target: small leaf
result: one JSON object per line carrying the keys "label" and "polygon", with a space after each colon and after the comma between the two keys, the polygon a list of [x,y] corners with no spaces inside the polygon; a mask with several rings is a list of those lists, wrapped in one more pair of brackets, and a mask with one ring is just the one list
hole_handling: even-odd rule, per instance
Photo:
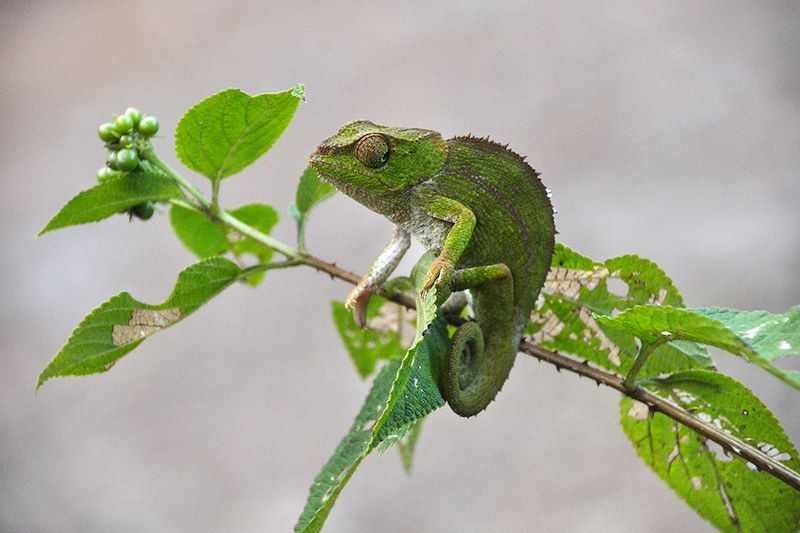
{"label": "small leaf", "polygon": [[289,124],[304,94],[298,87],[286,91],[251,96],[237,89],[229,89],[216,94],[195,105],[183,116],[176,130],[176,153],[186,166],[204,175],[213,181],[217,181],[241,171],[270,149]]}
{"label": "small leaf", "polygon": [[291,216],[296,220],[297,226],[297,239],[303,248],[305,240],[305,225],[311,210],[319,203],[333,195],[337,191],[334,187],[328,183],[321,180],[315,170],[308,166],[300,178],[296,193],[295,202],[290,205],[288,209]]}
{"label": "small leaf", "polygon": [[[205,214],[175,204],[170,211],[170,221],[176,234],[186,247],[201,259],[230,252],[239,257],[249,254],[255,257],[258,263],[267,264],[272,257],[273,251],[229,228],[224,228],[210,220]],[[278,212],[273,208],[265,204],[248,204],[230,211],[230,214],[246,224],[257,229],[264,234],[269,234],[278,220]],[[249,275],[246,279],[247,283],[252,286],[256,285],[263,279],[265,271]]]}
{"label": "small leaf", "polygon": [[770,372],[800,391],[800,380],[792,373],[785,372],[772,365],[769,360],[761,355],[746,342],[718,321],[707,316],[688,310],[665,306],[641,305],[629,309],[615,317],[597,316],[597,321],[604,327],[633,334],[645,343],[653,344],[664,334],[669,333],[675,339],[689,341],[716,347],[740,356]]}
{"label": "small leaf", "polygon": [[184,198],[182,191],[171,179],[157,172],[146,173],[142,172],[132,172],[119,177],[110,179],[90,189],[83,191],[69,201],[48,223],[40,232],[39,236],[49,231],[74,225],[96,222],[125,211],[139,204],[149,201],[158,202]]}
{"label": "small leaf", "polygon": [[[800,494],[767,473],[756,471],[753,465],[737,456],[727,454],[716,444],[660,413],[649,413],[646,405],[625,397],[621,403],[621,421],[623,429],[644,461],[682,498],[704,518],[723,531],[761,531],[795,533],[800,525]],[[677,373],[666,378],[647,380],[646,387],[730,434],[753,445],[794,470],[800,468],[796,450],[771,412],[744,386],[730,377],[714,372],[695,370]]]}
{"label": "small leaf", "polygon": [[220,226],[210,221],[206,215],[195,210],[174,204],[170,210],[170,222],[180,241],[199,258],[203,259],[227,252],[230,247],[225,230]]}
{"label": "small leaf", "polygon": [[[374,373],[377,361],[399,357],[405,353],[401,346],[401,338],[397,331],[387,328],[375,329],[371,326],[383,309],[389,310],[394,309],[397,313],[402,313],[396,304],[387,302],[384,298],[377,296],[372,296],[367,310],[368,328],[362,328],[358,327],[350,311],[345,308],[342,302],[332,302],[332,311],[334,323],[341,338],[360,376],[365,378]],[[402,317],[397,317],[399,322]]]}
{"label": "small leaf", "polygon": [[413,423],[411,427],[403,438],[397,442],[398,450],[404,470],[409,476],[412,472],[414,455],[421,432],[422,426],[425,419],[424,418]]}
{"label": "small leaf", "polygon": [[143,340],[183,319],[239,278],[243,271],[232,262],[221,258],[210,258],[187,268],[180,273],[170,297],[159,305],[149,305],[136,300],[127,291],[116,295],[86,316],[72,334],[65,345],[39,376],[37,389],[48,379],[59,376],[92,374],[107,371],[116,361],[139,345]]}

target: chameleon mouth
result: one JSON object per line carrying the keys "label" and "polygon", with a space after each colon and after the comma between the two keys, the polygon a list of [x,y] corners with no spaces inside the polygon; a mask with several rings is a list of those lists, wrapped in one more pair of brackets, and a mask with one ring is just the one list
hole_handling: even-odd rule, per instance
{"label": "chameleon mouth", "polygon": [[336,171],[346,174],[355,174],[374,181],[381,183],[387,191],[398,191],[404,187],[403,184],[394,184],[390,182],[387,183],[381,176],[376,173],[358,169],[351,168],[330,160],[323,151],[319,150],[309,157],[309,163],[318,173],[323,180],[337,187],[341,180],[335,178]]}

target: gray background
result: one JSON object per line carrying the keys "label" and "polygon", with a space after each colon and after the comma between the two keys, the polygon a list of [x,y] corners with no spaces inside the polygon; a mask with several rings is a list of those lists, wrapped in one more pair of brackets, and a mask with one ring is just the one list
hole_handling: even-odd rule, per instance
{"label": "gray background", "polygon": [[[659,262],[674,279],[689,305],[715,305],[783,311],[800,300],[800,210],[800,5],[796,2],[611,2],[598,6],[567,2],[406,3],[296,2],[226,2],[4,2],[0,10],[0,222],[2,229],[0,264],[0,531],[286,531],[302,509],[308,485],[349,425],[369,385],[355,376],[329,319],[329,301],[345,296],[349,287],[305,268],[273,274],[260,290],[234,286],[184,323],[150,340],[105,375],[51,381],[34,397],[34,379],[87,311],[122,289],[150,303],[164,300],[178,271],[193,260],[170,233],[164,213],[145,224],[118,216],[102,224],[63,230],[34,241],[33,236],[70,196],[91,185],[104,156],[94,128],[130,104],[160,118],[164,137],[156,145],[171,163],[174,126],[188,106],[230,85],[252,93],[281,90],[303,80],[309,98],[272,152],[223,187],[225,205],[266,200],[285,212],[307,155],[344,121],[366,117],[380,123],[434,128],[448,136],[470,132],[501,140],[528,157],[554,192],[561,240],[597,259],[633,251]],[[395,453],[368,459],[347,487],[329,519],[329,531],[698,531],[710,528],[642,464],[617,426],[618,395],[521,356],[503,392],[487,412],[467,422],[442,409],[425,426],[413,476],[405,477]],[[308,230],[312,252],[362,272],[390,235],[390,224],[341,195],[317,210]],[[781,419],[795,442],[800,441],[798,395],[772,377],[721,354],[719,364],[756,390]],[[286,215],[275,234],[291,242],[294,227]]]}

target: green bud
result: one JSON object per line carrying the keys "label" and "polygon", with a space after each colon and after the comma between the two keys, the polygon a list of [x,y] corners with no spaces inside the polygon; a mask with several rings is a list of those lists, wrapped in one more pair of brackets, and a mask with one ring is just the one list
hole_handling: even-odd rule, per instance
{"label": "green bud", "polygon": [[138,109],[131,107],[126,109],[124,114],[130,118],[135,128],[138,125],[142,117],[141,113]]}
{"label": "green bud", "polygon": [[143,135],[147,137],[151,137],[157,133],[159,128],[158,120],[154,117],[148,116],[144,116],[141,120],[138,126],[138,131]]}
{"label": "green bud", "polygon": [[134,142],[133,138],[129,135],[123,135],[119,140],[120,145],[125,148],[130,148],[133,146]]}
{"label": "green bud", "polygon": [[98,130],[98,134],[101,140],[105,142],[112,142],[119,138],[120,134],[115,128],[115,125],[111,123],[104,123],[99,126]]}
{"label": "green bud", "polygon": [[123,114],[117,117],[116,118],[114,123],[115,129],[121,133],[126,133],[132,130],[134,125],[132,119],[128,116]]}
{"label": "green bud", "polygon": [[131,213],[138,218],[142,220],[149,220],[153,215],[155,211],[155,207],[153,202],[149,201],[137,205],[132,208]]}
{"label": "green bud", "polygon": [[117,165],[117,152],[115,151],[110,151],[106,159],[107,166],[115,170],[118,168]]}
{"label": "green bud", "polygon": [[112,169],[106,166],[101,168],[97,172],[97,180],[102,183],[110,179],[118,177],[122,175],[120,171]]}
{"label": "green bud", "polygon": [[136,150],[127,148],[119,150],[116,154],[116,165],[117,169],[127,172],[135,169],[139,162]]}

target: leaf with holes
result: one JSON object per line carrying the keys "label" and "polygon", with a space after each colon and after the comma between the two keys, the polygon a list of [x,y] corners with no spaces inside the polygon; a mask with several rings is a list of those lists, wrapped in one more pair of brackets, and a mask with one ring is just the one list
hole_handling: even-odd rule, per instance
{"label": "leaf with holes", "polygon": [[[682,298],[668,276],[653,262],[634,255],[628,255],[610,259],[603,263],[596,262],[561,244],[557,244],[550,272],[542,290],[541,304],[534,313],[525,331],[532,336],[533,341],[547,348],[573,354],[619,374],[626,374],[636,357],[637,351],[634,337],[628,333],[604,328],[596,320],[596,315],[608,315],[640,303],[654,302],[682,306]],[[658,348],[642,371],[641,376],[655,375],[694,368],[715,368],[706,348],[689,342],[672,342]],[[610,280],[619,280],[626,285],[624,293],[619,294],[608,289]]]}
{"label": "leaf with holes", "polygon": [[158,172],[132,172],[106,181],[73,197],[47,224],[40,232],[39,236],[50,231],[70,226],[99,221],[119,213],[124,213],[129,209],[146,201],[163,202],[172,199],[185,199],[182,191],[171,179]]}
{"label": "leaf with holes", "polygon": [[65,345],[38,377],[37,389],[50,378],[71,375],[84,375],[108,371],[115,362],[135,348],[148,337],[169,327],[186,317],[242,276],[242,270],[232,262],[215,256],[184,269],[179,275],[172,293],[163,303],[156,305],[146,304],[134,299],[127,291],[116,295],[86,316],[72,334]]}
{"label": "leaf with holes", "polygon": [[268,151],[290,123],[300,101],[305,97],[302,83],[293,88],[279,93],[267,93],[251,96],[237,89],[227,89],[210,97],[193,106],[181,119],[176,130],[175,146],[177,155],[185,165],[215,182],[239,172]]}
{"label": "leaf with holes", "polygon": [[399,357],[403,355],[404,351],[401,346],[401,335],[405,320],[405,309],[378,296],[373,296],[370,300],[367,312],[368,328],[361,328],[356,324],[351,312],[345,308],[342,302],[332,302],[332,314],[335,326],[360,376],[364,379],[374,372],[378,361]]}
{"label": "leaf with holes", "polygon": [[741,338],[717,320],[690,310],[674,308],[667,306],[641,305],[629,309],[615,317],[598,316],[596,321],[606,329],[620,331],[637,336],[643,343],[652,344],[668,332],[674,339],[689,341],[716,347],[742,357],[766,370],[800,391],[800,380],[797,373],[789,373],[778,368]]}
{"label": "leaf with holes", "polygon": [[[729,455],[717,445],[660,413],[649,413],[646,405],[626,397],[621,401],[621,421],[623,429],[644,461],[682,498],[704,518],[723,531],[761,531],[795,533],[800,525],[800,494],[767,473],[756,471],[753,465],[735,455]],[[666,378],[647,380],[646,387],[722,430],[759,448],[776,460],[795,470],[800,468],[796,450],[771,412],[744,386],[730,377],[714,372],[696,370],[676,373]]]}

